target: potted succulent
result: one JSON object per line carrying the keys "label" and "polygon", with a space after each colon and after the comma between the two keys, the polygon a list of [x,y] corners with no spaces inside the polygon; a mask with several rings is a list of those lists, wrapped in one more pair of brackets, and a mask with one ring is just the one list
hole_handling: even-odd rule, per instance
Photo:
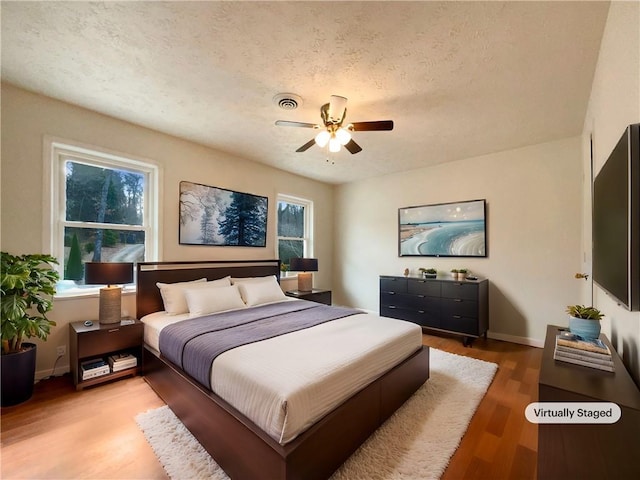
{"label": "potted succulent", "polygon": [[569,326],[571,333],[579,336],[585,339],[596,339],[600,336],[601,327],[600,320],[604,315],[597,309],[591,306],[575,305],[568,305],[566,311],[569,315]]}
{"label": "potted succulent", "polygon": [[458,269],[454,269],[450,270],[450,271],[452,275],[453,279],[457,279],[458,273]]}
{"label": "potted succulent", "polygon": [[419,268],[419,270],[422,274],[424,278],[436,278],[437,276],[437,270],[432,268]]}
{"label": "potted succulent", "polygon": [[458,269],[457,272],[457,278],[460,282],[461,281],[465,280],[468,272],[468,270],[463,268],[464,269]]}
{"label": "potted succulent", "polygon": [[1,341],[2,345],[1,360],[1,402],[2,406],[14,405],[29,399],[32,395],[35,374],[36,344],[24,342],[25,338],[36,337],[46,341],[52,327],[57,323],[48,319],[46,315],[51,309],[53,304],[52,300],[59,275],[53,265],[58,263],[57,259],[49,255],[33,254],[15,256],[1,251],[0,285],[2,298],[0,302],[1,320]]}

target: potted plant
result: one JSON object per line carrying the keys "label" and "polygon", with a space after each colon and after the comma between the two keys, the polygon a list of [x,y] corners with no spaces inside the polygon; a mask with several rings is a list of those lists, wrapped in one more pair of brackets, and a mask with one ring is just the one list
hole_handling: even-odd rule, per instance
{"label": "potted plant", "polygon": [[55,322],[47,318],[46,314],[51,310],[53,303],[52,299],[59,276],[53,265],[58,263],[56,258],[49,255],[33,254],[15,256],[4,252],[0,252],[1,260],[0,278],[1,298],[0,304],[1,318],[1,341],[2,345],[1,364],[2,377],[1,382],[1,406],[15,405],[29,399],[33,392],[36,361],[36,344],[24,342],[25,339],[35,337],[46,340]]}
{"label": "potted plant", "polygon": [[458,274],[458,270],[457,269],[454,269],[450,270],[450,271],[452,275],[453,279],[457,279]]}
{"label": "potted plant", "polygon": [[566,311],[569,315],[569,326],[571,333],[579,336],[584,339],[591,340],[599,338],[601,328],[600,319],[605,316],[597,309],[591,306],[575,305],[568,305]]}
{"label": "potted plant", "polygon": [[422,274],[424,278],[436,278],[437,276],[437,270],[432,268],[419,268],[419,270]]}
{"label": "potted plant", "polygon": [[464,269],[458,269],[457,272],[457,278],[460,282],[461,281],[465,280],[468,272],[468,270],[463,268]]}

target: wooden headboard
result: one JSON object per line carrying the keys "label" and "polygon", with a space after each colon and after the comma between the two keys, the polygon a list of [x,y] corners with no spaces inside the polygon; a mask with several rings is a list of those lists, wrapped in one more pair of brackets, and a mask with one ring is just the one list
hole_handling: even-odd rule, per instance
{"label": "wooden headboard", "polygon": [[189,281],[204,278],[215,280],[228,276],[235,277],[246,277],[274,275],[280,281],[280,260],[242,260],[240,261],[203,261],[181,262],[143,262],[137,264],[136,317],[139,319],[150,313],[164,310],[163,302],[157,282],[170,283]]}

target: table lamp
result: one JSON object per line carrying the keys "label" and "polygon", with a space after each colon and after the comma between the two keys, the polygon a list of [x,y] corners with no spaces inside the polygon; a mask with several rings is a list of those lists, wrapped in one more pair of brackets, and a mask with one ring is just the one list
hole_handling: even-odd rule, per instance
{"label": "table lamp", "polygon": [[290,271],[298,271],[298,290],[302,292],[307,292],[312,291],[312,273],[310,272],[318,271],[318,260],[314,258],[290,258]]}
{"label": "table lamp", "polygon": [[133,283],[133,263],[101,262],[87,262],[85,265],[85,284],[92,285],[108,285],[100,289],[99,312],[99,322],[102,324],[109,324],[120,323],[121,319],[121,293],[122,289],[119,285]]}

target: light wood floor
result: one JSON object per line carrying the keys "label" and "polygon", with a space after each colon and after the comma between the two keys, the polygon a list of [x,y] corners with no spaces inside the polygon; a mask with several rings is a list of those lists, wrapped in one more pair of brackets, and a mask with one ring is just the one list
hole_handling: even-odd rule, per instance
{"label": "light wood floor", "polygon": [[[1,424],[1,464],[0,477],[4,479],[52,479],[75,478],[100,479],[163,479],[167,477],[134,420],[135,414],[162,406],[162,402],[141,377],[126,379],[79,392],[75,392],[67,375],[37,383],[33,398],[23,404],[2,409]],[[470,424],[468,430],[442,478],[446,480],[473,479],[536,479],[537,426],[527,423],[523,410],[528,403],[537,400],[537,383],[542,350],[493,340],[477,340],[471,349],[463,347],[459,338],[423,335],[424,343],[435,348],[500,364],[499,370]]]}

